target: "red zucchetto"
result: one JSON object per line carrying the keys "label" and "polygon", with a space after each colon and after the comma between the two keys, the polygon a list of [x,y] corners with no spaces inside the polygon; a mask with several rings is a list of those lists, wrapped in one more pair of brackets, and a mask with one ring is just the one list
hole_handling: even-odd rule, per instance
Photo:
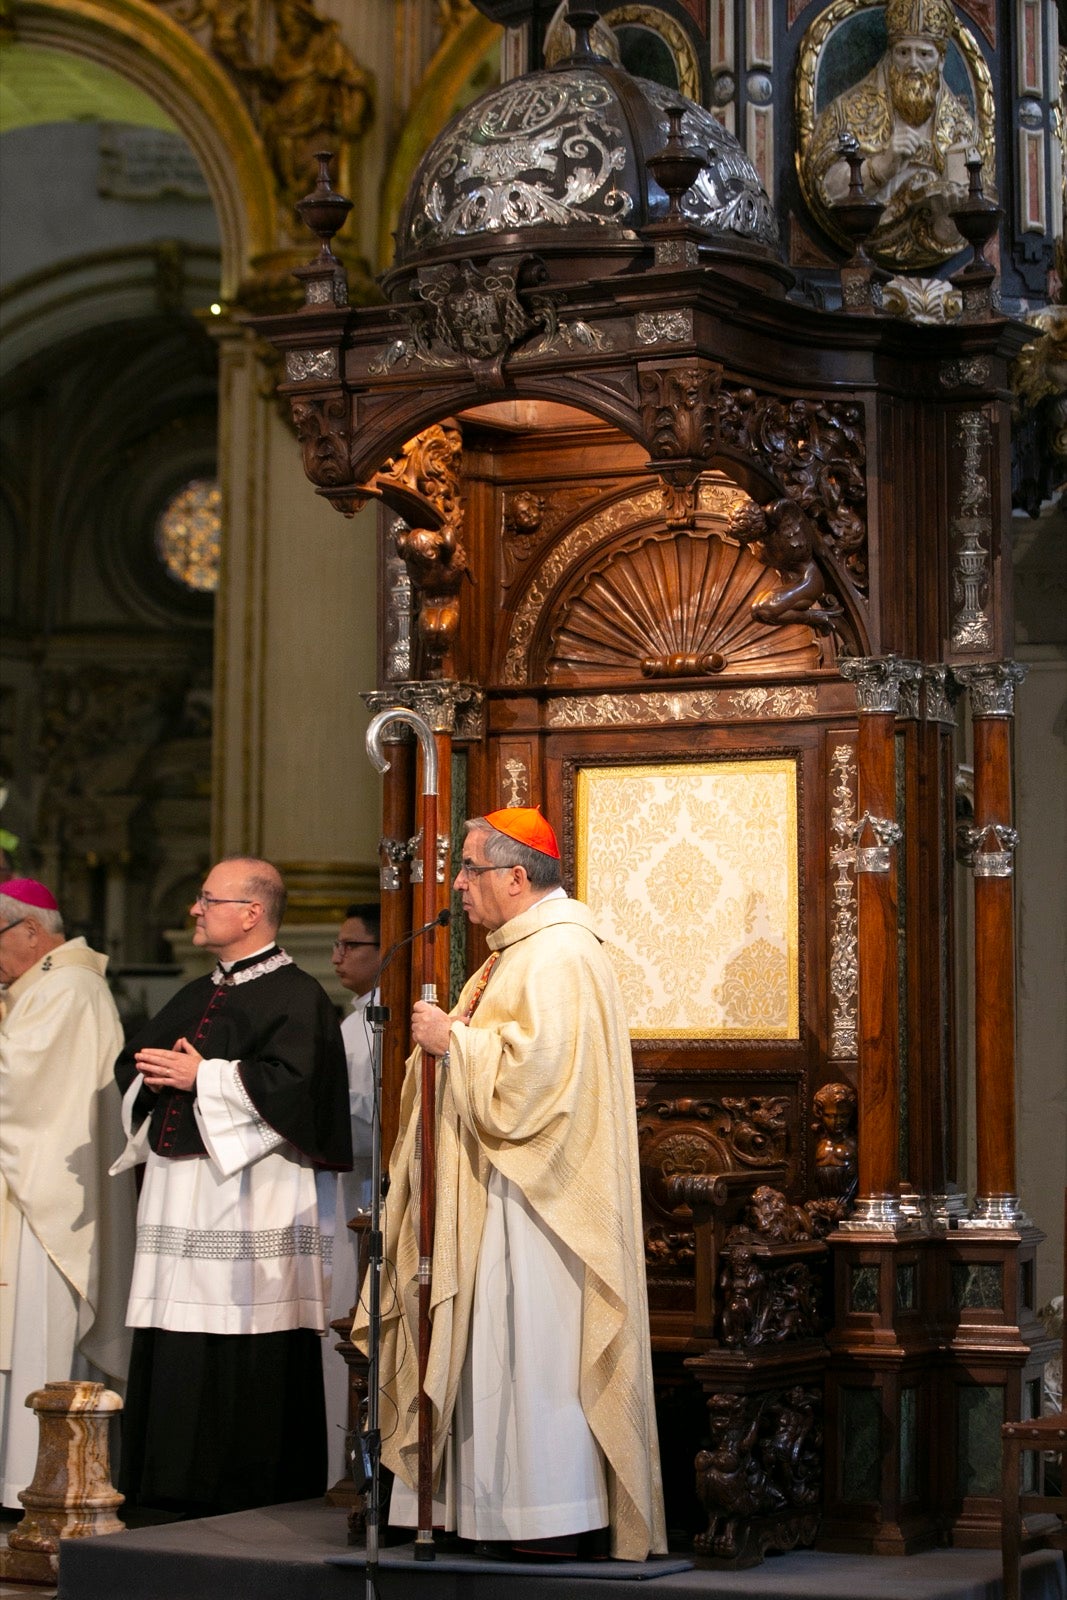
{"label": "red zucchetto", "polygon": [[485,819],[493,828],[518,842],[555,859],[560,860],[560,852],[555,834],[550,824],[541,814],[539,808],[514,807],[497,810],[486,815]]}
{"label": "red zucchetto", "polygon": [[26,878],[11,878],[0,883],[0,893],[25,906],[53,911],[58,909],[58,902],[49,889],[39,881]]}

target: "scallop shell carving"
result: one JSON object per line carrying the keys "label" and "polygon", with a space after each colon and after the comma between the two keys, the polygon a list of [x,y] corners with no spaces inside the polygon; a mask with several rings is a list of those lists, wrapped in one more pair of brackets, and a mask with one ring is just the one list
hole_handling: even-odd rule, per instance
{"label": "scallop shell carving", "polygon": [[682,532],[671,538],[649,538],[636,547],[614,553],[559,602],[545,652],[545,681],[590,684],[672,675],[662,666],[649,671],[647,663],[701,661],[697,672],[717,671],[723,675],[812,671],[819,666],[820,648],[811,629],[798,623],[773,628],[754,619],[750,608],[774,592],[778,579],[747,551],[712,534]]}

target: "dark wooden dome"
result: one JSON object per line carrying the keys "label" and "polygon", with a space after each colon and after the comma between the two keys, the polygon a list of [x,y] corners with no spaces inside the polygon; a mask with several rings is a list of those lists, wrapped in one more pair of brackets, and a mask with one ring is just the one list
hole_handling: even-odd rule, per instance
{"label": "dark wooden dome", "polygon": [[587,49],[562,62],[492,89],[460,113],[427,151],[410,186],[397,235],[396,270],[458,255],[469,258],[526,248],[548,257],[564,253],[604,257],[602,271],[627,270],[645,227],[666,217],[670,200],[648,164],[664,149],[669,133],[668,107],[679,107],[684,144],[704,160],[697,177],[680,201],[685,220],[706,235],[710,248],[734,250],[762,260],[778,260],[778,230],[772,207],[754,166],[734,136],[706,108],[659,84],[635,77]]}

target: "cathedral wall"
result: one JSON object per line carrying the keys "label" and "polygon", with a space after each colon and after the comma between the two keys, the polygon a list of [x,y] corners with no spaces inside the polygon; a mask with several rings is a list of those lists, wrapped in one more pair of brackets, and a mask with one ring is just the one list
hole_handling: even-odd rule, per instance
{"label": "cathedral wall", "polygon": [[1018,995],[1020,1190],[1027,1208],[1048,1237],[1038,1256],[1038,1303],[1063,1292],[1062,1192],[1067,1179],[1067,894],[1067,646],[1067,519],[1062,508],[1033,521],[1019,519],[1016,535],[1017,658],[1028,665],[1030,673],[1019,689],[1016,723],[1017,778],[1016,787],[1017,824],[1020,834],[1017,902],[1019,969]]}
{"label": "cathedral wall", "polygon": [[364,752],[364,735],[369,716],[359,694],[375,682],[377,521],[374,506],[347,520],[311,493],[292,471],[293,440],[288,430],[275,414],[271,427],[270,548],[265,623],[271,646],[266,671],[264,763],[271,775],[263,814],[262,847],[270,858],[285,862],[374,862],[377,854],[379,786]]}

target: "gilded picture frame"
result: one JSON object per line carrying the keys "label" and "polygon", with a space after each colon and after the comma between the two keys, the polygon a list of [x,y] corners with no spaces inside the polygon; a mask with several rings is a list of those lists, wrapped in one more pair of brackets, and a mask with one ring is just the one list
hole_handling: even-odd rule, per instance
{"label": "gilded picture frame", "polygon": [[[861,87],[887,52],[886,5],[880,0],[835,0],[814,19],[802,38],[798,53],[796,79],[797,175],[804,201],[821,228],[842,247],[851,250],[849,238],[836,223],[815,167],[822,153],[812,147],[820,114],[842,96]],[[977,39],[951,6],[954,23],[944,54],[943,77],[944,87],[969,110],[976,127],[974,150],[981,158],[983,191],[988,198],[996,197],[995,130],[996,107],[991,74]],[[957,235],[946,243],[920,217],[912,227],[888,224],[891,206],[867,242],[868,253],[882,266],[900,271],[936,268],[964,248],[964,240]],[[864,188],[868,199],[873,197],[868,183]]]}

